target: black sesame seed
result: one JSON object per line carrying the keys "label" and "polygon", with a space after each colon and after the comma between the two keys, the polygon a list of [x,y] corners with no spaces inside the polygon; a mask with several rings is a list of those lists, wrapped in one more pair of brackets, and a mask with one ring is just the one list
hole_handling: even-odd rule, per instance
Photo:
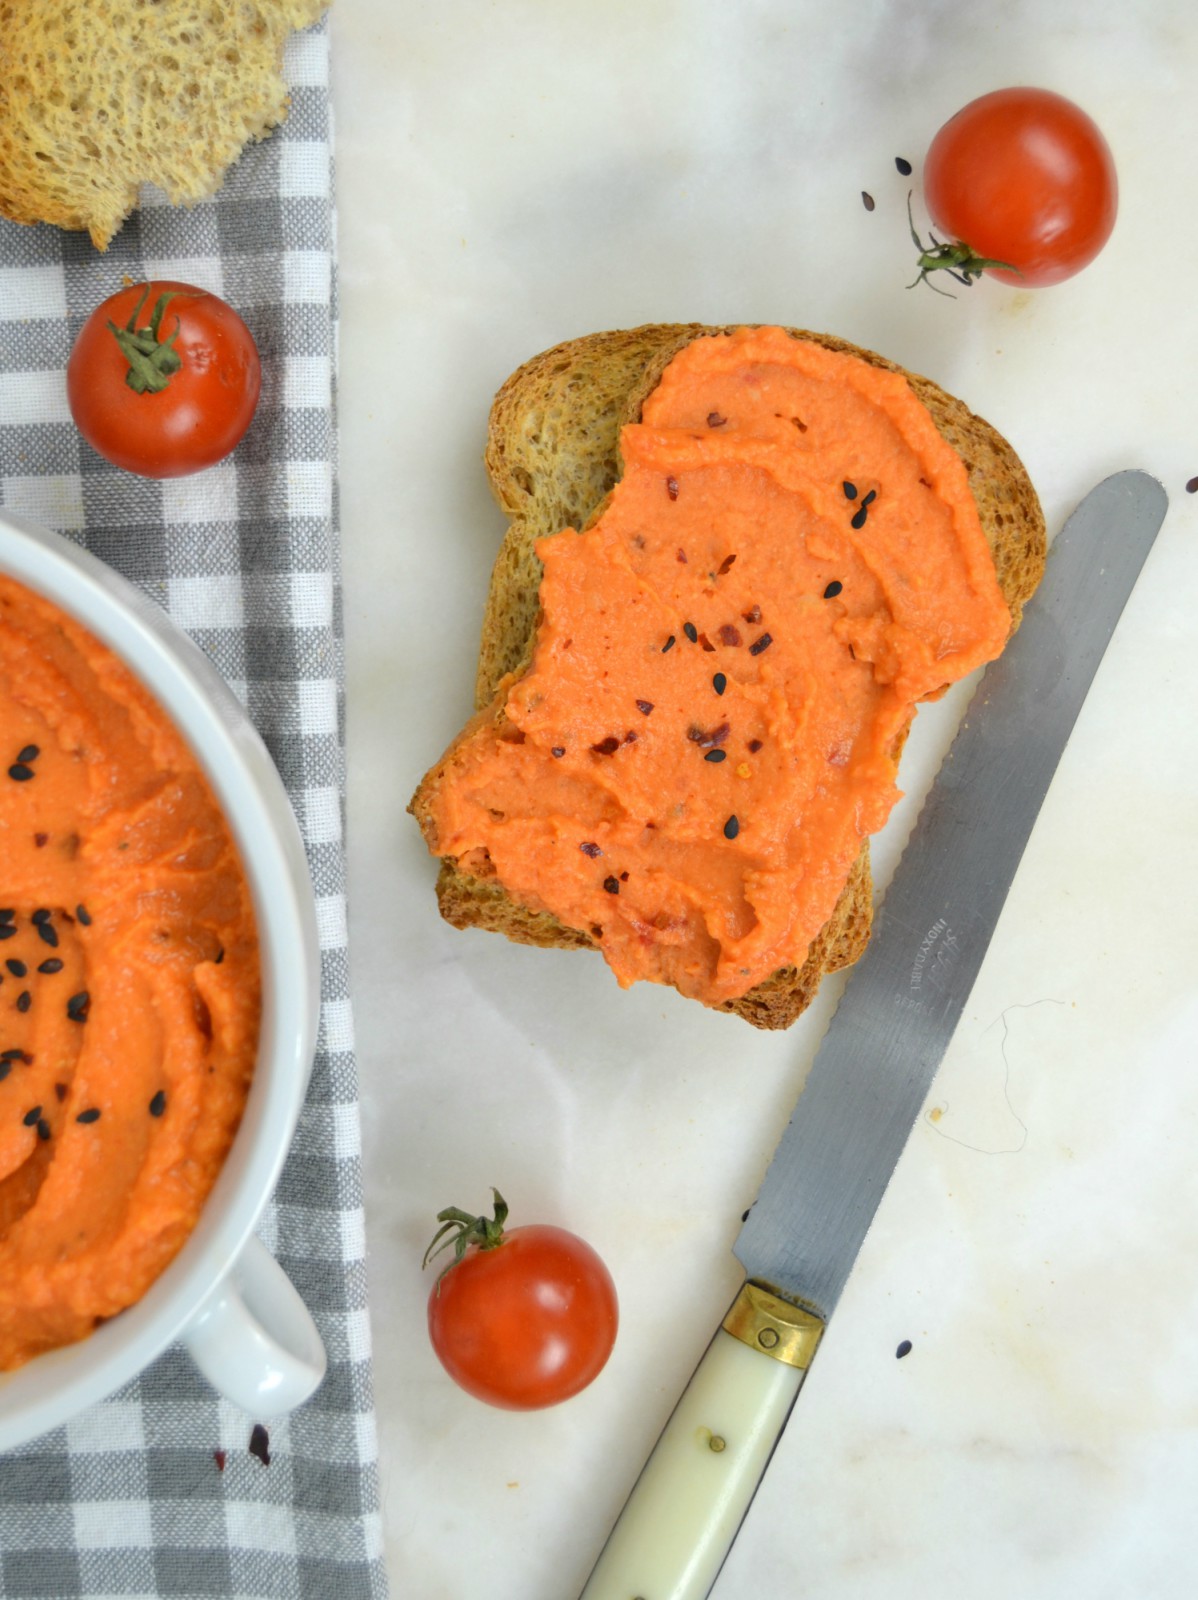
{"label": "black sesame seed", "polygon": [[36,925],[40,925],[48,921],[52,914],[50,910],[45,908],[39,908],[32,913],[31,920]]}
{"label": "black sesame seed", "polygon": [[20,763],[29,763],[37,759],[40,753],[39,747],[35,744],[29,744],[20,751],[17,758]]}
{"label": "black sesame seed", "polygon": [[64,963],[60,958],[55,957],[47,959],[38,965],[37,972],[48,975],[61,971]]}
{"label": "black sesame seed", "polygon": [[8,774],[11,779],[19,782],[28,781],[34,777],[34,772],[32,768],[21,763],[16,763],[9,767]]}
{"label": "black sesame seed", "polygon": [[705,761],[717,763],[726,760],[726,752],[722,749],[716,748],[707,751],[704,757]]}
{"label": "black sesame seed", "polygon": [[7,923],[0,923],[0,941],[6,940],[12,937],[17,933],[17,929],[13,924]]}
{"label": "black sesame seed", "polygon": [[39,1138],[43,1141],[48,1141],[51,1137],[51,1129],[49,1124],[44,1118],[37,1121],[37,1133]]}
{"label": "black sesame seed", "polygon": [[166,1108],[166,1096],[164,1090],[158,1090],[150,1102],[148,1107],[150,1115],[157,1118],[162,1116]]}
{"label": "black sesame seed", "polygon": [[39,1104],[30,1109],[22,1118],[23,1125],[27,1127],[33,1126],[38,1122],[41,1117],[43,1107]]}
{"label": "black sesame seed", "polygon": [[676,642],[676,639],[674,635],[670,635],[662,648],[661,653],[666,653],[673,647]]}
{"label": "black sesame seed", "polygon": [[561,759],[565,755],[565,751],[564,747],[553,747],[551,750],[551,755],[555,758]]}
{"label": "black sesame seed", "polygon": [[867,212],[872,212],[875,208],[875,202],[872,196],[867,191],[862,191],[861,195],[864,206]]}
{"label": "black sesame seed", "polygon": [[16,1002],[16,1010],[21,1013],[26,1013],[30,1009],[32,1002],[32,997],[30,991],[26,990],[19,995]]}
{"label": "black sesame seed", "polygon": [[639,699],[635,702],[639,711],[646,716],[650,714],[654,708],[654,703]]}
{"label": "black sesame seed", "polygon": [[834,598],[842,592],[843,586],[842,582],[838,580],[834,580],[828,584],[823,593],[823,597],[826,599]]}
{"label": "black sesame seed", "polygon": [[99,1109],[92,1107],[78,1114],[75,1120],[81,1124],[92,1124],[100,1119],[101,1113]]}
{"label": "black sesame seed", "polygon": [[684,623],[683,630],[688,640],[693,643],[698,641],[698,631],[694,624],[689,622]]}
{"label": "black sesame seed", "polygon": [[60,944],[57,931],[49,921],[37,923],[37,932],[42,941],[54,948]]}
{"label": "black sesame seed", "polygon": [[602,854],[602,850],[596,843],[588,841],[580,843],[579,848],[581,852],[591,858],[595,858]]}
{"label": "black sesame seed", "polygon": [[11,1061],[7,1059],[0,1059],[0,1082],[2,1082],[7,1078],[11,1071]]}
{"label": "black sesame seed", "polygon": [[250,1453],[260,1460],[264,1466],[269,1466],[271,1461],[269,1449],[269,1436],[266,1428],[261,1423],[256,1423],[253,1427],[248,1448]]}
{"label": "black sesame seed", "polygon": [[873,503],[877,497],[877,490],[871,490],[862,498],[862,506],[867,507]]}
{"label": "black sesame seed", "polygon": [[69,1020],[82,1023],[87,1020],[90,1003],[89,993],[85,990],[74,995],[68,1000],[66,1009]]}
{"label": "black sesame seed", "polygon": [[13,975],[19,977],[24,977],[27,972],[27,967],[24,962],[16,959],[8,959],[5,963],[7,970]]}
{"label": "black sesame seed", "polygon": [[712,680],[713,687],[717,695],[722,696],[726,689],[727,683],[726,676],[722,673],[716,673]]}
{"label": "black sesame seed", "polygon": [[604,890],[610,894],[617,895],[620,887],[618,879],[614,876],[610,876],[604,879],[603,886]]}
{"label": "black sesame seed", "polygon": [[739,832],[739,822],[737,816],[733,815],[728,818],[725,824],[723,830],[725,837],[731,840],[735,839]]}
{"label": "black sesame seed", "polygon": [[896,1350],[896,1358],[901,1359],[908,1355],[912,1349],[912,1342],[908,1339],[904,1339],[898,1346]]}
{"label": "black sesame seed", "polygon": [[26,1056],[25,1052],[19,1047],[10,1047],[0,1053],[0,1060],[5,1061],[10,1061],[18,1059],[25,1060]]}
{"label": "black sesame seed", "polygon": [[772,642],[772,636],[767,632],[760,636],[749,648],[749,653],[754,656],[757,656],[768,648]]}
{"label": "black sesame seed", "polygon": [[857,530],[863,528],[866,522],[868,513],[866,507],[862,506],[854,515],[851,520],[851,527]]}
{"label": "black sesame seed", "polygon": [[11,923],[15,918],[15,910],[11,908],[0,909],[0,923]]}
{"label": "black sesame seed", "polygon": [[912,164],[905,158],[900,156],[895,158],[895,165],[898,172],[904,176],[909,176],[912,172]]}
{"label": "black sesame seed", "polygon": [[225,955],[225,951],[223,947],[218,950],[213,963],[219,965],[224,961]]}
{"label": "black sesame seed", "polygon": [[81,904],[76,907],[76,915],[78,920],[82,925],[87,926],[91,925],[92,919],[85,907]]}
{"label": "black sesame seed", "polygon": [[858,492],[857,487],[852,483],[846,480],[842,485],[843,491],[846,497],[850,500],[856,500]]}

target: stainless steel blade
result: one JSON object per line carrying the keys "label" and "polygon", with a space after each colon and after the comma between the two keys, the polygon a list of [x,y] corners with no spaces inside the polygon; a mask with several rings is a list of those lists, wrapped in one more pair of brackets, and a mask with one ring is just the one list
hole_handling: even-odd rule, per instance
{"label": "stainless steel blade", "polygon": [[816,1056],[806,1087],[734,1248],[750,1277],[828,1317],[839,1296],[967,1001],[1041,805],[1099,663],[1165,515],[1168,501],[1159,482],[1132,470],[1106,479],[1078,507],[1052,544],[1044,578],[1008,650],[987,669],[922,812],[875,923],[874,932]]}

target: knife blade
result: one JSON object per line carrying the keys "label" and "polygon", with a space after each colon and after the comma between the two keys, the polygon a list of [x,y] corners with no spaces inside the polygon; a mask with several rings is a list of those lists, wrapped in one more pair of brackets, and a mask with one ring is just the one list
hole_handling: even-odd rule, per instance
{"label": "knife blade", "polygon": [[709,1595],[766,1467],[974,985],[1033,826],[1085,697],[1168,508],[1164,489],[1148,474],[1129,470],[1105,479],[1081,502],[1053,542],[1040,586],[1004,654],[987,668],[929,795],[877,916],[869,945],[857,965],[815,1058],[804,1090],[733,1248],[748,1276],[654,1447],[579,1600],[702,1600]]}

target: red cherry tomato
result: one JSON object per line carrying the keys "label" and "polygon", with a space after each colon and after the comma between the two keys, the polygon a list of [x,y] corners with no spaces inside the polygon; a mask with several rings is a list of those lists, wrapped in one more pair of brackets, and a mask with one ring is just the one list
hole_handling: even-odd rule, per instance
{"label": "red cherry tomato", "polygon": [[1046,286],[1065,280],[1084,268],[1104,246],[1114,227],[1117,209],[1117,179],[1111,151],[1094,121],[1076,105],[1052,91],[1019,87],[989,93],[969,103],[937,132],[928,151],[923,176],[925,202],[934,225],[985,262],[1005,263],[1015,270],[989,265],[990,275],[1013,285]]}
{"label": "red cherry tomato", "polygon": [[157,281],[125,287],[102,303],[90,316],[75,341],[67,366],[68,402],[78,430],[93,448],[115,466],[144,477],[163,478],[192,474],[223,459],[239,442],[252,420],[261,388],[261,362],[252,336],[239,314],[212,293],[179,282]]}
{"label": "red cherry tomato", "polygon": [[589,1385],[603,1368],[613,1348],[618,1326],[617,1296],[609,1271],[591,1247],[575,1235],[550,1225],[527,1225],[504,1231],[508,1207],[495,1191],[495,1220],[471,1216],[453,1207],[438,1214],[443,1225],[424,1260],[436,1253],[443,1235],[451,1232],[457,1258],[439,1278],[428,1301],[428,1326],[433,1349],[450,1377],[470,1394],[497,1407],[522,1410],[542,1408],[567,1399]]}

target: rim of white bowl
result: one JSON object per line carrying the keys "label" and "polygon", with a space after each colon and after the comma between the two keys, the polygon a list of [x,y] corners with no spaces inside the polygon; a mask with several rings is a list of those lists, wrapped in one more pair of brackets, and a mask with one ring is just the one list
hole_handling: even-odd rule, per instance
{"label": "rim of white bowl", "polygon": [[61,607],[116,653],[157,700],[186,739],[216,794],[239,849],[257,920],[263,979],[263,1012],[256,1068],[242,1120],[230,1152],[187,1243],[138,1303],[102,1325],[83,1342],[53,1350],[0,1377],[0,1451],[14,1448],[72,1418],[137,1375],[175,1341],[231,1269],[277,1183],[303,1104],[317,1040],[320,994],[319,945],[314,897],[299,829],[279,774],[245,711],[207,657],[161,608],[80,545],[24,519],[0,510],[0,571]]}

